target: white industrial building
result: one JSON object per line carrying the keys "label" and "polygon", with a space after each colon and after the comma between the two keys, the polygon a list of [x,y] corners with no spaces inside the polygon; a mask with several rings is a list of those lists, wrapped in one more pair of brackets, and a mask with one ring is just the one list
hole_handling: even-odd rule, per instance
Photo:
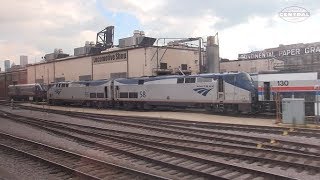
{"label": "white industrial building", "polygon": [[[98,33],[96,43],[92,42],[86,42],[84,47],[78,47],[74,49],[74,56],[63,53],[61,49],[55,49],[54,53],[46,54],[43,62],[34,64],[27,65],[27,69],[28,83],[48,83],[63,81],[76,81],[106,79],[124,77],[133,77],[152,76],[178,74],[195,74],[205,71],[203,70],[214,71],[213,67],[205,69],[205,61],[215,61],[219,62],[218,45],[214,43],[215,38],[209,35],[206,49],[209,57],[208,60],[203,44],[203,39],[199,37],[195,38],[177,39],[173,39],[159,38],[165,42],[161,44],[157,39],[150,37],[146,37],[143,31],[134,30],[133,36],[125,38],[119,39],[119,46],[113,46],[113,40],[114,26],[109,26]],[[208,62],[208,66],[215,66],[216,72],[219,72],[218,63],[212,63]],[[195,41],[199,42],[199,47],[185,44],[186,43]]]}
{"label": "white industrial building", "polygon": [[[69,81],[106,79],[120,77],[133,77],[150,76],[168,74],[175,74],[181,71],[186,74],[194,74],[199,73],[199,52],[197,48],[158,47],[154,46],[150,47],[115,48],[114,48],[100,54],[92,56],[76,56],[63,58],[41,63],[29,65],[27,66],[28,82],[29,83],[39,82],[48,83],[60,81]],[[202,54],[204,56],[203,51]]]}

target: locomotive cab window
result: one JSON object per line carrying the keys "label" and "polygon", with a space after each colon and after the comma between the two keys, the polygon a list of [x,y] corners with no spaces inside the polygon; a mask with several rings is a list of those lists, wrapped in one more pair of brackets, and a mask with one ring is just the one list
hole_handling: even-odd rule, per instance
{"label": "locomotive cab window", "polygon": [[104,93],[97,93],[97,98],[104,98]]}
{"label": "locomotive cab window", "polygon": [[178,78],[177,81],[178,85],[180,83],[184,83],[184,78]]}
{"label": "locomotive cab window", "polygon": [[195,78],[185,78],[185,83],[195,83]]}
{"label": "locomotive cab window", "polygon": [[212,82],[212,78],[210,78],[198,77],[197,80],[197,82]]}
{"label": "locomotive cab window", "polygon": [[95,93],[90,93],[90,98],[96,98],[97,96],[97,94]]}
{"label": "locomotive cab window", "polygon": [[138,93],[136,92],[129,92],[129,98],[138,98]]}
{"label": "locomotive cab window", "polygon": [[120,98],[128,98],[128,92],[120,92]]}

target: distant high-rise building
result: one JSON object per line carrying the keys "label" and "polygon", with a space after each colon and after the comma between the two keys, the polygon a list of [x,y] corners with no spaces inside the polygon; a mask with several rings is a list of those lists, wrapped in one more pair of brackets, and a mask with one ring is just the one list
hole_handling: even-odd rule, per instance
{"label": "distant high-rise building", "polygon": [[28,63],[28,56],[22,55],[20,57],[20,65],[21,67],[25,67]]}
{"label": "distant high-rise building", "polygon": [[5,71],[8,71],[9,70],[11,66],[10,65],[10,60],[5,60],[4,63]]}

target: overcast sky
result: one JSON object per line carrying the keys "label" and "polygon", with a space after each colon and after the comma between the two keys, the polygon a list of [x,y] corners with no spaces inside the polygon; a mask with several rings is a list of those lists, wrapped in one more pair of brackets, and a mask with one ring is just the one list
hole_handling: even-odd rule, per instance
{"label": "overcast sky", "polygon": [[[115,26],[115,41],[118,45],[118,38],[130,36],[135,29],[144,30],[147,36],[158,37],[196,37],[213,35],[219,31],[220,49],[220,54],[222,58],[236,59],[238,54],[277,46],[280,44],[307,43],[320,41],[320,0],[314,0],[216,0],[67,0],[1,0],[0,13],[0,63],[3,68],[3,60],[9,59],[19,64],[19,55],[28,55],[30,62],[39,61],[44,54],[53,52],[54,48],[62,48],[65,53],[73,54],[73,48],[83,46],[85,41],[95,41],[96,33],[110,24]],[[277,15],[281,10],[290,6],[298,6],[307,9],[312,15],[303,22],[296,23],[286,22]]]}

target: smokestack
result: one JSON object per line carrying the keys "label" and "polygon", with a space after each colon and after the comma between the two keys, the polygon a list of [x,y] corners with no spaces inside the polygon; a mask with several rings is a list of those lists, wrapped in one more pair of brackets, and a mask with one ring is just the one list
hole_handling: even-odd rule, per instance
{"label": "smokestack", "polygon": [[217,32],[215,36],[208,36],[207,39],[207,48],[206,46],[207,59],[208,73],[219,73],[220,71],[220,62],[219,49],[219,45],[218,34]]}

